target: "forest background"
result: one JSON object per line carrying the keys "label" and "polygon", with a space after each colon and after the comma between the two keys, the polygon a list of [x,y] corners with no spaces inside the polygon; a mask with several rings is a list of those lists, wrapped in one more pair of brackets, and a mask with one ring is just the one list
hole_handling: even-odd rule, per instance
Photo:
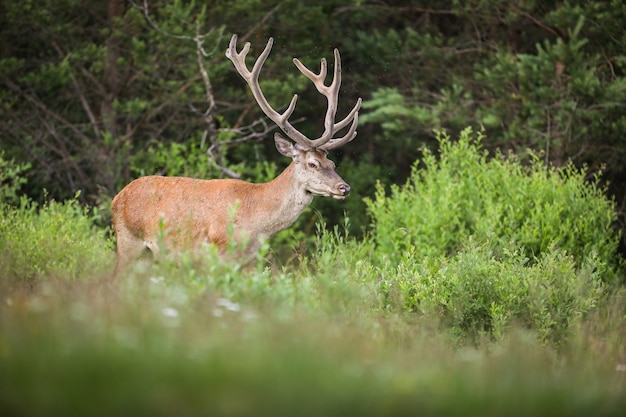
{"label": "forest background", "polygon": [[592,178],[597,174],[615,199],[620,230],[626,225],[626,80],[623,74],[626,66],[626,5],[618,0],[594,1],[385,1],[338,0],[309,3],[294,1],[148,1],[6,0],[0,6],[0,144],[4,160],[12,160],[24,169],[21,192],[38,201],[49,199],[63,200],[77,196],[82,203],[100,209],[105,224],[111,197],[133,178],[146,174],[181,175],[207,178],[233,176],[252,181],[268,181],[289,162],[279,156],[271,142],[272,124],[264,119],[245,84],[223,54],[232,33],[252,43],[252,55],[257,56],[271,36],[275,45],[261,77],[261,85],[274,108],[286,107],[293,93],[301,95],[294,118],[299,129],[310,135],[320,134],[325,102],[290,62],[294,56],[315,69],[321,57],[331,58],[333,47],[342,51],[343,75],[339,115],[345,114],[359,96],[364,99],[357,139],[334,154],[341,175],[353,186],[353,195],[343,205],[320,198],[293,230],[310,235],[320,213],[330,226],[348,214],[352,234],[359,236],[369,228],[363,198],[373,196],[377,180],[386,186],[405,182],[423,147],[437,151],[436,130],[446,130],[454,138],[467,125],[486,132],[482,145],[490,151],[513,151],[523,160],[531,151],[558,168],[572,161]]}

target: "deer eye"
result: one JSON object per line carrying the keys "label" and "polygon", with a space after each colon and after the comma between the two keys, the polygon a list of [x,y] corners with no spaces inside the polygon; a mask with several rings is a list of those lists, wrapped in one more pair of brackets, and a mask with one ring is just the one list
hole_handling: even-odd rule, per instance
{"label": "deer eye", "polygon": [[308,164],[309,168],[313,169],[317,169],[318,168],[317,164],[316,164],[312,162],[311,162],[309,163]]}

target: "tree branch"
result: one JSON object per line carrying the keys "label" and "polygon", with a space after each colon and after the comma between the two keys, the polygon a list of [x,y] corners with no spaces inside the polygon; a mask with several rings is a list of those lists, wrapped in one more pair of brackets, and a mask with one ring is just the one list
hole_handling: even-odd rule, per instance
{"label": "tree branch", "polygon": [[[96,138],[100,141],[102,139],[100,131],[100,127],[94,113],[91,108],[84,94],[83,95],[83,90],[79,85],[78,81],[72,71],[70,69],[69,73],[70,79],[75,93],[78,97],[85,112],[92,126],[93,131]],[[64,59],[68,56],[62,50],[58,44],[54,41],[51,43],[61,59]]]}
{"label": "tree branch", "polygon": [[271,10],[249,30],[249,31],[239,38],[242,43],[245,43],[247,40],[251,35],[253,33],[262,25],[267,22],[272,15],[280,8],[281,4],[282,3],[279,3]]}

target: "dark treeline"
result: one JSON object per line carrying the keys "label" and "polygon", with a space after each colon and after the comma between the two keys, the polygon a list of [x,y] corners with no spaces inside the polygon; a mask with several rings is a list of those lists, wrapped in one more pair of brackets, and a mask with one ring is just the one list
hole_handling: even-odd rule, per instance
{"label": "dark treeline", "polygon": [[[343,177],[353,186],[354,194],[344,205],[319,199],[315,206],[334,224],[346,209],[356,233],[368,226],[362,198],[372,194],[376,180],[386,184],[404,182],[422,146],[436,150],[435,129],[444,129],[454,135],[467,126],[485,129],[485,148],[539,156],[551,164],[587,167],[590,177],[600,172],[616,202],[623,228],[626,209],[626,30],[626,6],[621,0],[587,1],[422,0],[392,1],[329,0],[310,5],[297,1],[215,0],[211,1],[115,0],[100,1],[56,0],[4,0],[0,5],[0,138],[3,159],[30,164],[22,191],[33,198],[70,199],[81,189],[80,199],[88,204],[106,207],[112,196],[131,179],[146,174],[184,175],[204,177],[237,176],[253,181],[265,181],[287,162],[275,152],[270,133],[273,126],[266,121],[224,52],[233,33],[252,44],[251,56],[257,57],[271,36],[275,45],[262,73],[261,85],[274,108],[284,108],[296,91],[301,96],[294,117],[300,130],[312,135],[321,133],[325,101],[290,61],[296,56],[313,69],[337,47],[342,52],[343,74],[339,116],[343,116],[360,96],[364,101],[358,138],[333,156]],[[305,215],[300,227],[312,227]]]}

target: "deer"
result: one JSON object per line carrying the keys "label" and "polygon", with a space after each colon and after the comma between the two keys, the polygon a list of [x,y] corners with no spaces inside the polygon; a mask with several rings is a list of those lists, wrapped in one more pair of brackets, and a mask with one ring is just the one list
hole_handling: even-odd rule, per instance
{"label": "deer", "polygon": [[[233,34],[225,54],[249,87],[260,109],[283,132],[274,134],[275,147],[281,155],[293,160],[275,179],[265,183],[252,183],[232,178],[208,179],[162,176],[144,176],[130,182],[112,199],[112,221],[117,243],[117,260],[114,276],[118,275],[146,251],[150,251],[155,259],[159,259],[160,243],[175,251],[199,249],[205,243],[216,245],[219,258],[225,256],[233,239],[243,247],[236,258],[245,264],[254,258],[262,243],[278,232],[291,226],[317,195],[342,200],[350,194],[351,188],[336,172],[334,162],[327,158],[327,153],[353,140],[357,134],[358,114],[362,101],[359,97],[351,110],[341,121],[335,122],[341,81],[341,59],[338,49],[334,49],[334,69],[332,82],[326,86],[327,66],[326,58],[322,58],[319,73],[312,72],[295,57],[293,62],[300,72],[312,81],[318,92],[327,99],[322,135],[312,140],[296,129],[289,120],[296,106],[298,95],[294,95],[289,105],[282,113],[272,108],[260,87],[259,74],[272,49],[273,41],[271,37],[250,70],[245,61],[250,49],[250,42],[246,42],[241,51],[237,51],[237,35]],[[345,134],[339,137],[339,133],[347,128]]]}

